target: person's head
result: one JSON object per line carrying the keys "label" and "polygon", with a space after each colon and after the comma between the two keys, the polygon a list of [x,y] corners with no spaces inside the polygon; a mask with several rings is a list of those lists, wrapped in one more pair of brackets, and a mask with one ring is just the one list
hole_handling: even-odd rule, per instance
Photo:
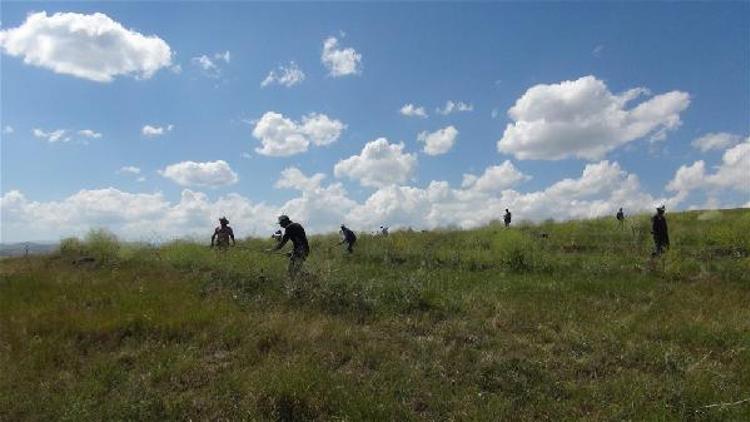
{"label": "person's head", "polygon": [[509,211],[509,209],[505,209],[505,212],[508,213]]}
{"label": "person's head", "polygon": [[619,211],[622,212],[623,210],[623,208],[619,208]]}
{"label": "person's head", "polygon": [[661,215],[665,213],[665,206],[662,205],[662,206],[656,208],[657,212],[657,213]]}
{"label": "person's head", "polygon": [[286,228],[291,222],[290,218],[286,215],[282,215],[278,217],[278,223],[281,227]]}
{"label": "person's head", "polygon": [[341,224],[340,227],[342,230],[346,228],[347,227],[343,224]]}
{"label": "person's head", "polygon": [[225,217],[221,217],[219,220],[219,223],[223,226],[225,226],[229,224],[229,220]]}

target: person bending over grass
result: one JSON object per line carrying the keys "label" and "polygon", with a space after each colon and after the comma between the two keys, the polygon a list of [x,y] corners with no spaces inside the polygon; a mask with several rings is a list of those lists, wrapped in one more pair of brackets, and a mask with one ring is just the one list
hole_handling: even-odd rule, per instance
{"label": "person bending over grass", "polygon": [[342,236],[342,240],[339,245],[346,243],[347,245],[347,250],[349,253],[353,253],[353,247],[356,242],[357,238],[354,232],[342,224],[340,227],[341,228],[340,232]]}
{"label": "person bending over grass", "polygon": [[211,241],[211,247],[217,246],[219,249],[224,250],[230,246],[230,239],[232,246],[235,246],[235,239],[232,228],[228,225],[229,223],[228,219],[224,217],[219,218],[220,226],[216,228],[212,236]]}
{"label": "person bending over grass", "polygon": [[284,233],[281,239],[276,246],[267,250],[267,252],[272,252],[280,250],[290,239],[293,245],[292,252],[288,253],[289,258],[288,273],[291,278],[295,278],[300,273],[303,264],[309,254],[310,250],[308,242],[304,228],[298,223],[293,223],[287,215],[281,215],[278,219],[278,224],[284,229]]}

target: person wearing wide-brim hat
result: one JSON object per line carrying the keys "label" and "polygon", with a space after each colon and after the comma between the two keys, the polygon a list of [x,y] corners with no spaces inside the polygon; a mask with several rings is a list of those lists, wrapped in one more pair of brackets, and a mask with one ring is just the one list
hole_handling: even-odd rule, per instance
{"label": "person wearing wide-brim hat", "polygon": [[667,222],[665,216],[665,206],[663,205],[656,208],[657,212],[652,218],[652,228],[651,232],[653,236],[655,247],[654,251],[651,255],[655,257],[661,255],[670,245]]}
{"label": "person wearing wide-brim hat", "polygon": [[215,246],[221,249],[227,249],[230,245],[230,239],[231,241],[231,245],[235,247],[235,239],[232,228],[228,225],[230,221],[225,217],[221,217],[219,220],[220,226],[216,228],[212,236],[211,241],[211,247]]}

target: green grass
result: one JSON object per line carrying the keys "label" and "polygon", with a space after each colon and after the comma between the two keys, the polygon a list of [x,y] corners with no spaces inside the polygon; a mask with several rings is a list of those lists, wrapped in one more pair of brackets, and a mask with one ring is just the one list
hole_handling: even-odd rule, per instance
{"label": "green grass", "polygon": [[346,255],[333,236],[312,237],[306,277],[293,283],[286,279],[286,258],[262,253],[271,241],[248,239],[224,254],[185,240],[160,246],[122,244],[105,231],[94,231],[83,240],[66,239],[55,256],[5,259],[0,270],[0,420],[448,420],[750,420],[750,390],[750,210],[729,210],[718,213],[691,212],[668,215],[673,248],[664,256],[652,261],[648,216],[634,216],[622,230],[612,219],[526,225],[507,230],[496,224],[472,231],[397,232],[386,238],[362,235],[353,256]]}

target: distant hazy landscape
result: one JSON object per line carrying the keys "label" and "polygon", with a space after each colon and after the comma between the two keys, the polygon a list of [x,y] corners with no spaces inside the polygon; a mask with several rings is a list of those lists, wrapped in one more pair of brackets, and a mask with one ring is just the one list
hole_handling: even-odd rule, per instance
{"label": "distant hazy landscape", "polygon": [[83,239],[65,239],[54,254],[4,259],[0,268],[0,420],[219,420],[750,420],[750,209],[668,214],[673,248],[663,257],[652,259],[648,215],[631,217],[622,229],[613,218],[503,228],[498,224],[470,231],[397,232],[388,237],[362,235],[353,255],[343,252],[335,235],[314,237],[306,276],[293,283],[286,278],[286,257],[261,253],[273,241],[248,238],[224,254],[198,243],[179,241],[158,246],[122,244],[105,231],[94,231]]}

